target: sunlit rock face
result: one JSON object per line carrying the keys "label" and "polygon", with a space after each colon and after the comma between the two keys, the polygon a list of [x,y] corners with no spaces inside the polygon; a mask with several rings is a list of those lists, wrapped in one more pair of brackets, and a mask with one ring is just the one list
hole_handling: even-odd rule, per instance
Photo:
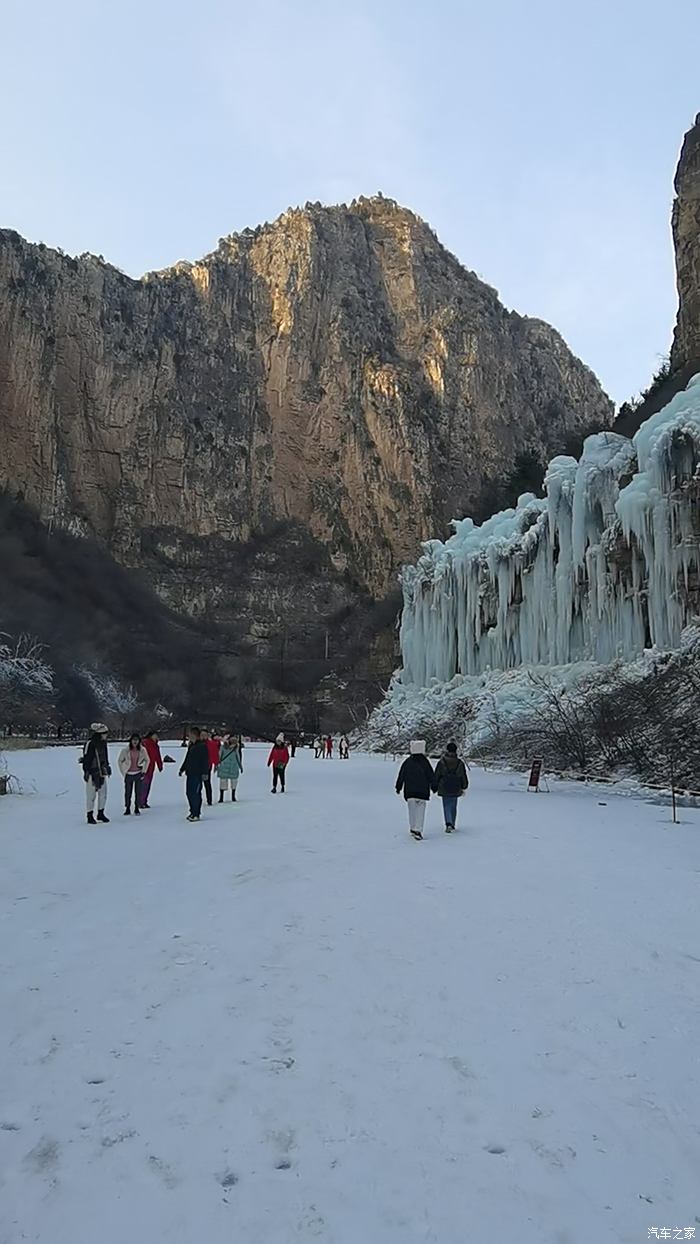
{"label": "sunlit rock face", "polygon": [[694,125],[685,136],[675,180],[676,197],[674,203],[672,221],[676,260],[679,307],[671,358],[673,372],[689,367],[700,369],[700,113]]}
{"label": "sunlit rock face", "polygon": [[73,258],[0,231],[0,484],[24,495],[46,521],[98,536],[126,565],[146,567],[158,592],[179,609],[236,620],[257,642],[278,631],[282,620],[302,628],[390,590],[402,562],[417,555],[420,541],[458,515],[487,504],[489,491],[509,474],[519,454],[533,449],[543,460],[583,429],[608,426],[613,410],[595,378],[550,326],[505,310],[496,293],[446,251],[425,222],[380,196],[333,209],[314,205],[285,213],[275,223],[222,240],[213,254],[134,281],[95,256]]}
{"label": "sunlit rock face", "polygon": [[554,457],[545,478],[545,496],[523,495],[516,507],[497,514],[479,527],[468,518],[454,524],[455,532],[448,541],[429,540],[417,565],[404,568],[401,637],[404,682],[422,685],[494,669],[634,657],[650,646],[677,647],[683,627],[695,619],[699,608],[700,539],[700,378],[699,374],[668,405],[642,425],[632,440],[608,431],[587,438],[580,461],[570,457]]}

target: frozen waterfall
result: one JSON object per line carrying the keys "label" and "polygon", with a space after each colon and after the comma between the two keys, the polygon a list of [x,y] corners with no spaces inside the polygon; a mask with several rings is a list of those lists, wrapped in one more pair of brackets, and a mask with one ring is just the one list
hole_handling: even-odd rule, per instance
{"label": "frozen waterfall", "polygon": [[401,624],[402,682],[424,685],[495,668],[510,668],[525,664],[563,664],[587,658],[606,663],[618,657],[631,658],[653,644],[666,648],[677,647],[683,626],[691,619],[688,588],[700,572],[698,495],[700,488],[700,374],[663,409],[643,424],[632,440],[607,431],[586,439],[581,458],[557,457],[548,465],[543,499],[523,494],[514,508],[498,513],[478,527],[468,518],[453,522],[454,533],[447,541],[429,540],[417,565],[403,568],[402,583],[404,600]]}

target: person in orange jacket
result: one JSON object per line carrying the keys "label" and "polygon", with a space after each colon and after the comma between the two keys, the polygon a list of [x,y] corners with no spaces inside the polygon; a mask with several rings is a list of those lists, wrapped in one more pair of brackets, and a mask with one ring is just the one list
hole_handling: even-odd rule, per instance
{"label": "person in orange jacket", "polygon": [[283,735],[279,734],[276,739],[269,756],[267,763],[268,767],[272,766],[273,774],[273,781],[271,793],[277,793],[278,780],[281,788],[281,793],[285,793],[285,778],[286,768],[289,762],[289,751]]}

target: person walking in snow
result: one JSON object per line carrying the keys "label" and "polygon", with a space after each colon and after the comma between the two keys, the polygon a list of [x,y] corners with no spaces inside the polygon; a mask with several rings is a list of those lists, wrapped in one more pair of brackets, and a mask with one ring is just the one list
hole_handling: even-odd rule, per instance
{"label": "person walking in snow", "polygon": [[200,820],[202,801],[202,787],[205,775],[210,775],[210,759],[205,740],[201,736],[202,732],[196,727],[191,727],[189,733],[189,741],[186,755],[180,770],[180,776],[186,775],[186,795],[190,811],[187,820],[192,822]]}
{"label": "person walking in snow", "polygon": [[426,745],[424,740],[413,740],[410,744],[409,756],[402,763],[396,783],[396,792],[403,795],[408,807],[409,831],[414,840],[422,840],[425,813],[433,787],[434,775],[432,767],[425,753]]}
{"label": "person walking in snow", "polygon": [[342,735],[339,741],[339,759],[349,759],[349,742],[346,735]]}
{"label": "person walking in snow", "polygon": [[435,769],[433,789],[442,800],[446,832],[451,833],[456,827],[458,801],[468,788],[469,782],[465,762],[459,757],[455,742],[449,742]]}
{"label": "person walking in snow", "polygon": [[272,766],[272,788],[271,793],[277,793],[278,781],[281,789],[281,793],[285,793],[285,780],[286,768],[289,762],[290,756],[283,734],[279,734],[271,750],[267,763],[268,767]]}
{"label": "person walking in snow", "polygon": [[325,758],[332,758],[333,754],[333,737],[329,734],[325,740]]}
{"label": "person walking in snow", "polygon": [[95,825],[94,806],[97,801],[97,822],[110,823],[105,813],[107,794],[107,780],[111,775],[107,745],[107,726],[97,721],[90,726],[91,736],[85,747],[81,761],[86,789],[87,824]]}
{"label": "person walking in snow", "polygon": [[324,744],[323,740],[321,736],[317,736],[314,741],[314,753],[316,760],[322,756],[324,749]]}
{"label": "person walking in snow", "polygon": [[203,786],[206,798],[207,805],[212,807],[213,799],[212,784],[211,780],[212,770],[216,771],[220,746],[219,740],[215,737],[211,736],[210,731],[206,728],[202,728],[201,733],[201,739],[206,744],[209,766],[203,777]]}
{"label": "person walking in snow", "polygon": [[223,803],[225,793],[230,784],[232,795],[232,801],[236,802],[236,791],[238,780],[243,771],[241,750],[237,737],[225,732],[220,748],[218,766],[219,788],[219,803]]}
{"label": "person walking in snow", "polygon": [[140,816],[139,789],[148,768],[149,762],[148,752],[143,745],[140,736],[135,733],[130,738],[127,744],[120,752],[118,758],[118,768],[124,779],[125,809],[124,815],[130,815],[133,796],[134,814]]}
{"label": "person walking in snow", "polygon": [[157,733],[150,729],[143,738],[143,745],[148,755],[149,761],[148,767],[139,787],[139,805],[141,809],[148,809],[150,806],[148,802],[153,778],[156,768],[159,772],[163,772],[163,762]]}

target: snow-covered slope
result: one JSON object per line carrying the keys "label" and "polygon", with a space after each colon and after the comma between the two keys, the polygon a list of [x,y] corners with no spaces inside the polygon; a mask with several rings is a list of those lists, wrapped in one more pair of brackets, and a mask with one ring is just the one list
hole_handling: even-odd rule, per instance
{"label": "snow-covered slope", "polygon": [[673,649],[694,612],[694,591],[700,566],[697,501],[700,452],[700,374],[661,411],[643,424],[632,441],[608,431],[587,438],[581,459],[553,458],[546,475],[544,500],[526,493],[514,509],[505,510],[478,527],[469,517],[454,522],[455,533],[445,542],[429,540],[417,565],[403,569],[404,603],[401,628],[402,682],[422,686],[451,680],[455,674],[477,674],[489,669],[634,657],[651,645]]}

